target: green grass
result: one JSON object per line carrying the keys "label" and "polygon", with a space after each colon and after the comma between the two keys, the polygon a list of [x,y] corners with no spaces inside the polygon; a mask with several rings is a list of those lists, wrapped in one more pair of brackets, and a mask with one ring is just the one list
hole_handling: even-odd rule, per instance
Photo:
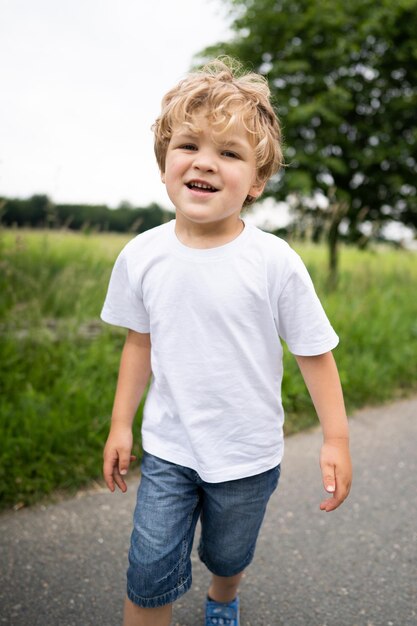
{"label": "green grass", "polygon": [[[326,251],[321,248],[295,246],[307,265],[325,309],[340,339],[340,344],[334,352],[342,382],[348,411],[370,404],[376,404],[408,394],[417,389],[417,300],[415,295],[417,288],[417,255],[413,252],[380,247],[368,251],[346,248],[342,249],[340,273],[337,289],[329,292],[326,288]],[[292,357],[286,356],[286,373],[283,392],[288,413],[287,432],[294,432],[312,424],[312,415],[303,382]]]}
{"label": "green grass", "polygon": [[74,489],[100,475],[102,446],[106,437],[124,333],[100,323],[99,315],[114,257],[129,237],[108,235],[88,236],[68,233],[6,232],[0,235],[0,385],[0,506],[33,502],[56,489]]}
{"label": "green grass", "polygon": [[[58,489],[73,490],[101,476],[102,450],[107,433],[124,331],[111,328],[99,322],[99,316],[114,258],[130,236],[99,234],[81,234],[62,232],[1,231],[0,239],[0,507],[32,503]],[[374,404],[417,390],[417,304],[415,296],[417,283],[416,254],[379,248],[370,252],[342,249],[339,286],[335,292],[326,292],[326,254],[323,248],[297,247],[311,273],[318,292],[342,343],[335,352],[341,375],[349,411],[366,404]],[[286,429],[288,434],[312,425],[317,420],[294,359],[286,351],[283,396],[287,414]],[[135,454],[139,452],[139,419],[135,431]]]}

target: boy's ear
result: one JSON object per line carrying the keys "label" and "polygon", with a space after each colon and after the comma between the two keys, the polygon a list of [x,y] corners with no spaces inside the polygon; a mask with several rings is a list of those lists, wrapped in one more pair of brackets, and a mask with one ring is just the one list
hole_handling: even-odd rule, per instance
{"label": "boy's ear", "polygon": [[166,184],[165,183],[165,172],[162,172],[161,170],[160,174],[162,183]]}
{"label": "boy's ear", "polygon": [[264,190],[266,183],[266,181],[264,181],[260,183],[254,183],[250,189],[248,193],[248,195],[254,198],[258,198],[262,193]]}

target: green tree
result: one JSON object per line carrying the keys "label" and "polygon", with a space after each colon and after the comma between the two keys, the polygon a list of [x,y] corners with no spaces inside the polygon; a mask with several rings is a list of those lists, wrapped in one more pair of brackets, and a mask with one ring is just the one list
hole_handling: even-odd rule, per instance
{"label": "green tree", "polygon": [[74,230],[99,230],[121,232],[141,232],[160,225],[173,217],[173,213],[164,209],[156,203],[152,203],[146,207],[135,207],[124,200],[117,209],[112,209],[105,205],[73,204],[55,204],[45,195],[35,195],[27,199],[5,198],[0,196],[0,222],[6,226],[49,227],[67,228]]}
{"label": "green tree", "polygon": [[[369,237],[381,235],[385,224],[393,220],[417,228],[416,176],[417,172],[416,123],[417,91],[417,0],[382,0],[376,3],[372,0],[225,0],[231,9],[233,37],[230,41],[206,48],[198,57],[200,62],[221,53],[238,58],[245,65],[267,76],[284,131],[287,168],[269,184],[268,194],[280,199],[289,199],[297,215],[309,220],[315,237],[326,235],[330,251],[330,268],[335,274],[337,266],[337,245],[342,233],[351,241],[364,245]],[[323,196],[328,200],[321,205],[313,200]]]}
{"label": "green tree", "polygon": [[3,223],[7,225],[44,227],[56,225],[56,208],[53,202],[46,195],[40,194],[36,194],[27,199],[11,199],[1,198],[2,210],[1,219]]}

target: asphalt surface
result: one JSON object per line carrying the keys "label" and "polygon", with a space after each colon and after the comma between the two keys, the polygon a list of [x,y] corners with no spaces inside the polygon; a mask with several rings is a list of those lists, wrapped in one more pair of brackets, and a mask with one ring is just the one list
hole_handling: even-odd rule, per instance
{"label": "asphalt surface", "polygon": [[[248,569],[241,587],[241,626],[417,626],[417,402],[416,398],[394,403],[385,407],[360,411],[350,420],[354,469],[354,481],[350,497],[337,511],[327,514],[318,509],[323,494],[317,460],[322,436],[317,429],[288,438],[279,488],[272,498],[258,544],[255,560]],[[0,624],[23,626],[114,626],[120,625],[125,587],[125,569],[137,480],[131,479],[127,494],[111,494],[100,488],[81,493],[78,497],[50,505],[2,514],[0,518]],[[175,605],[173,626],[201,626],[203,602],[210,575],[193,555],[194,587]]]}

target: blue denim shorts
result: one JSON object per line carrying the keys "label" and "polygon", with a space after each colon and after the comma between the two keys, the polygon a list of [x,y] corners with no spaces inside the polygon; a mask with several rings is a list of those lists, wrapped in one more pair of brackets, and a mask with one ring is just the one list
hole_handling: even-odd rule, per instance
{"label": "blue denim shorts", "polygon": [[246,478],[219,483],[206,483],[194,470],[168,462],[145,452],[142,463],[141,477],[134,516],[134,523],[129,554],[129,566],[127,574],[127,595],[132,602],[144,608],[155,608],[174,602],[191,587],[192,577],[190,558],[196,525],[199,517],[201,521],[201,537],[198,549],[199,557],[212,573],[219,576],[232,576],[247,568],[253,557],[257,539],[269,498],[277,486],[280,474],[280,466],[260,474]]}

